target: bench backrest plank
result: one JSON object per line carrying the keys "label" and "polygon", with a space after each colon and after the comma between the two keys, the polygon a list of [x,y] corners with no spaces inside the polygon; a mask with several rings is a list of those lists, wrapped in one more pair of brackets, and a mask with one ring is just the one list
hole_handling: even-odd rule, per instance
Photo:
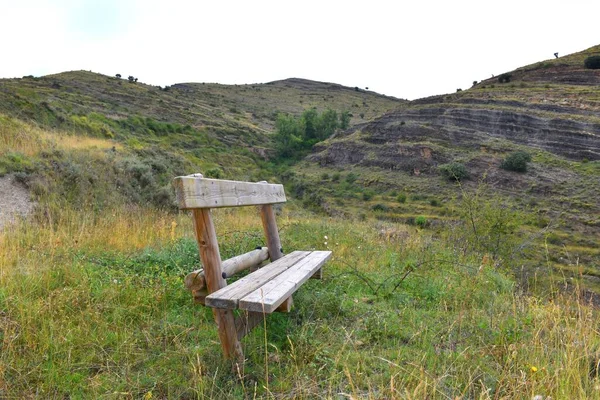
{"label": "bench backrest plank", "polygon": [[273,278],[289,268],[299,260],[309,255],[311,251],[294,251],[286,257],[275,261],[263,267],[252,274],[238,280],[222,289],[217,293],[213,293],[206,297],[205,302],[206,305],[212,307],[235,309],[238,307],[239,298],[240,299],[260,287]]}
{"label": "bench backrest plank", "polygon": [[296,289],[309,279],[331,256],[331,251],[313,251],[307,256],[299,261],[283,273],[277,276],[259,288],[253,291],[239,300],[238,308],[245,310],[259,312],[271,313],[290,296],[294,293]]}
{"label": "bench backrest plank", "polygon": [[232,207],[281,203],[286,201],[283,185],[279,184],[257,183],[211,179],[193,176],[181,176],[174,179],[177,201],[180,209],[209,208]]}

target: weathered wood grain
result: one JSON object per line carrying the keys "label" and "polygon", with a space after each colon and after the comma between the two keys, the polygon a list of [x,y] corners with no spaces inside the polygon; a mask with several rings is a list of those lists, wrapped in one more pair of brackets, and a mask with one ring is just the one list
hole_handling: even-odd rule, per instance
{"label": "weathered wood grain", "polygon": [[320,268],[331,256],[331,251],[315,251],[298,261],[292,266],[239,300],[238,307],[245,310],[259,312],[271,313],[293,293]]}
{"label": "weathered wood grain", "polygon": [[208,208],[231,207],[268,204],[281,203],[286,201],[283,185],[279,184],[254,183],[248,182],[210,179],[192,176],[181,176],[174,179],[177,201],[180,209]]}
{"label": "weathered wood grain", "polygon": [[238,308],[238,300],[258,288],[284,271],[289,268],[297,262],[310,254],[310,251],[295,251],[284,257],[271,263],[231,284],[215,293],[212,293],[204,299],[207,306],[219,308],[234,309]]}
{"label": "weathered wood grain", "polygon": [[[215,230],[209,209],[193,209],[193,214],[194,228],[199,248],[200,257],[205,268],[205,277],[209,294],[217,291],[223,288],[228,284],[222,276],[220,254]],[[219,309],[213,309],[213,314],[218,327],[218,331],[224,354],[226,358],[233,358],[239,362],[243,362],[243,352],[237,334],[233,312],[231,310]]]}
{"label": "weathered wood grain", "polygon": [[[263,230],[267,241],[267,245],[269,249],[269,255],[271,262],[283,257],[283,253],[274,211],[273,206],[269,204],[270,205],[264,205],[260,207],[261,211],[261,221],[263,226]],[[291,296],[283,302],[278,310],[280,312],[290,312],[293,304],[292,296]],[[266,184],[266,180],[260,183]]]}
{"label": "weathered wood grain", "polygon": [[[269,256],[268,247],[263,247],[260,249],[256,249],[247,253],[222,261],[222,275],[224,278],[228,278],[243,270],[257,266],[266,260]],[[184,279],[184,283],[187,289],[191,291],[199,291],[206,287],[205,277],[203,269],[198,269],[188,274]]]}

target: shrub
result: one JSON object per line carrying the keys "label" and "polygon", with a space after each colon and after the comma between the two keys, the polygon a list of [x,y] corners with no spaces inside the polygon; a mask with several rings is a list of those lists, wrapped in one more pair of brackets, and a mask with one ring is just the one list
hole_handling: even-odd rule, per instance
{"label": "shrub", "polygon": [[340,128],[344,130],[348,128],[350,124],[351,115],[352,114],[347,111],[344,111],[340,113]]}
{"label": "shrub", "polygon": [[531,155],[524,151],[516,151],[509,154],[503,161],[500,167],[506,170],[518,172],[527,172],[527,163],[531,161]]}
{"label": "shrub", "polygon": [[209,178],[219,179],[223,177],[223,172],[221,168],[216,167],[214,168],[208,169],[205,173],[206,177]]}
{"label": "shrub", "polygon": [[427,225],[427,221],[426,217],[421,215],[421,216],[416,217],[414,221],[416,225],[422,228],[423,228]]}
{"label": "shrub", "polygon": [[587,69],[600,69],[600,55],[596,55],[594,56],[590,56],[585,59],[584,63],[584,67]]}
{"label": "shrub", "polygon": [[466,168],[463,163],[453,162],[452,163],[440,165],[438,168],[441,174],[446,178],[453,181],[460,181],[464,179],[468,178],[468,173]]}
{"label": "shrub", "polygon": [[340,176],[341,176],[339,172],[337,172],[333,174],[331,179],[332,179],[333,182],[338,182],[340,180]]}
{"label": "shrub", "polygon": [[547,235],[546,240],[549,243],[555,245],[561,245],[564,243],[563,242],[560,236],[553,232],[552,232]]}
{"label": "shrub", "polygon": [[372,208],[373,211],[379,212],[383,212],[388,211],[389,208],[386,205],[378,203],[379,204],[375,204]]}
{"label": "shrub", "polygon": [[407,199],[407,198],[406,194],[402,193],[397,196],[397,201],[400,203],[405,203]]}
{"label": "shrub", "polygon": [[326,172],[325,172],[321,174],[321,180],[326,181],[327,179],[328,181],[330,177],[328,173]]}
{"label": "shrub", "polygon": [[499,83],[507,83],[511,81],[512,75],[513,74],[507,73],[503,73],[505,74],[501,74],[498,78]]}
{"label": "shrub", "polygon": [[431,199],[430,201],[430,205],[434,207],[438,207],[439,205],[439,201],[436,199]]}
{"label": "shrub", "polygon": [[351,172],[346,176],[346,178],[345,179],[347,183],[351,184],[355,182],[357,180],[358,176],[355,174]]}
{"label": "shrub", "polygon": [[363,191],[362,198],[364,201],[368,201],[372,199],[374,195],[374,193],[372,191],[368,190],[364,192]]}

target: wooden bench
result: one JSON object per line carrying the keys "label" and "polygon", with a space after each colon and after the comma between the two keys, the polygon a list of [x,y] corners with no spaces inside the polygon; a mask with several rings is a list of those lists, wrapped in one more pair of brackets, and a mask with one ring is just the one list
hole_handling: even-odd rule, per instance
{"label": "wooden bench", "polygon": [[[255,183],[202,178],[201,174],[177,177],[174,181],[179,208],[192,211],[195,233],[203,268],[186,275],[185,285],[191,291],[196,302],[212,307],[225,357],[243,361],[243,354],[240,342],[241,338],[262,321],[265,315],[276,311],[289,312],[292,305],[292,295],[308,278],[322,278],[322,265],[331,257],[331,251],[296,251],[284,256],[273,209],[273,204],[286,202],[283,185],[264,182]],[[267,246],[221,262],[217,238],[210,212],[211,208],[249,206],[260,206],[260,213]],[[243,270],[260,266],[268,258],[271,262],[228,286],[226,279]],[[241,310],[236,316],[233,310]]]}

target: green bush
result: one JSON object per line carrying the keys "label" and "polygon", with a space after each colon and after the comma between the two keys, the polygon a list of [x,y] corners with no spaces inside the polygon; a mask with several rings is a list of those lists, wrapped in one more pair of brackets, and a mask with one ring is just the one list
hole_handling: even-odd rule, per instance
{"label": "green bush", "polygon": [[426,217],[421,215],[422,216],[417,216],[414,221],[416,225],[422,228],[423,228],[427,225],[428,221],[427,221]]}
{"label": "green bush", "polygon": [[333,182],[338,182],[340,180],[341,174],[338,172],[337,172],[333,174],[331,178]]}
{"label": "green bush", "polygon": [[378,203],[379,204],[375,204],[372,208],[373,211],[380,212],[385,212],[389,210],[389,209],[386,205]]}
{"label": "green bush", "polygon": [[397,197],[397,201],[400,203],[405,203],[407,199],[407,198],[406,194],[402,193],[400,193]]}
{"label": "green bush", "polygon": [[221,169],[217,167],[209,169],[205,172],[205,176],[208,178],[212,178],[217,179],[223,178],[223,173],[222,169]]}
{"label": "green bush", "polygon": [[500,167],[506,170],[518,172],[527,172],[527,163],[531,161],[531,155],[524,151],[516,151],[509,154],[503,161]]}
{"label": "green bush", "polygon": [[363,191],[362,197],[363,201],[368,201],[372,199],[374,195],[374,192],[372,191],[368,190],[364,192]]}
{"label": "green bush", "polygon": [[590,56],[585,59],[584,63],[584,67],[587,69],[600,69],[600,55],[596,55],[594,56]]}
{"label": "green bush", "polygon": [[30,159],[21,153],[17,152],[8,152],[0,157],[0,176],[13,172],[18,172],[29,173],[33,171],[34,167]]}
{"label": "green bush", "polygon": [[503,73],[505,74],[501,74],[498,78],[498,81],[501,83],[507,83],[511,81],[512,75],[513,74],[507,73]]}
{"label": "green bush", "polygon": [[453,181],[460,181],[464,179],[468,178],[468,173],[466,168],[463,163],[453,162],[452,163],[440,165],[438,168],[441,174],[446,178]]}
{"label": "green bush", "polygon": [[350,184],[354,183],[356,181],[358,177],[357,175],[351,172],[346,176],[345,181]]}

